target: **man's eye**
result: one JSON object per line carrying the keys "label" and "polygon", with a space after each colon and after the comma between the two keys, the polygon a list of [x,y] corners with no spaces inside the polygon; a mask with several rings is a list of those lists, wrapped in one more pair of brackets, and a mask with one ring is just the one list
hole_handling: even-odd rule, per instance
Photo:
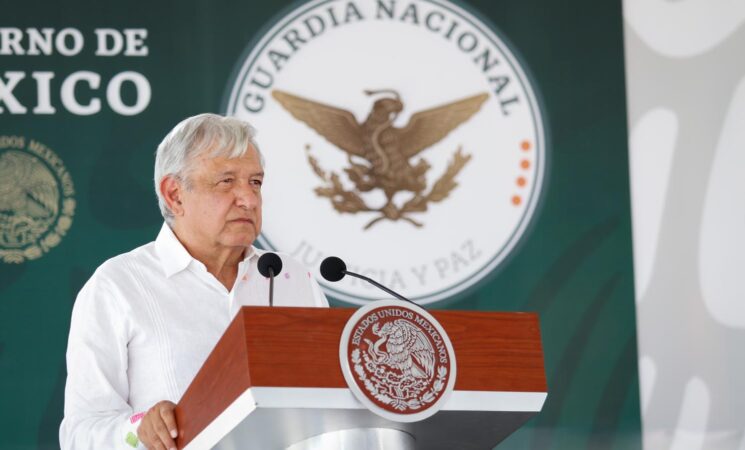
{"label": "man's eye", "polygon": [[263,182],[263,180],[258,180],[258,179],[256,180],[251,180],[251,184],[255,185],[253,186],[258,186],[258,187],[262,186]]}
{"label": "man's eye", "polygon": [[233,181],[233,179],[231,178],[221,179],[220,182],[222,184],[231,184]]}

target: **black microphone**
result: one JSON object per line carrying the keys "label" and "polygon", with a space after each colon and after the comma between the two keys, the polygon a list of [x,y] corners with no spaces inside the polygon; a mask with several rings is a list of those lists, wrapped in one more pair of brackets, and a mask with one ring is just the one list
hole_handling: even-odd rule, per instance
{"label": "black microphone", "polygon": [[321,275],[328,281],[335,282],[341,280],[346,274],[366,281],[393,296],[401,300],[406,301],[420,307],[418,304],[373,280],[367,277],[347,270],[346,265],[342,259],[334,256],[331,256],[324,259],[321,264],[320,269]]}
{"label": "black microphone", "polygon": [[281,258],[275,253],[268,252],[261,255],[256,265],[261,275],[270,279],[269,298],[269,305],[273,307],[273,287],[274,277],[280,273],[283,266]]}

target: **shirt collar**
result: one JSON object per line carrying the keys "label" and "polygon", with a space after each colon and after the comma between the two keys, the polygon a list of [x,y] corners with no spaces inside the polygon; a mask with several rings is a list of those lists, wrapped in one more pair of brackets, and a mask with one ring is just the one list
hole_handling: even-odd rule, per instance
{"label": "shirt collar", "polygon": [[[167,223],[164,223],[155,241],[155,248],[166,276],[170,278],[173,275],[187,268],[191,262],[199,262],[192,257],[178,239],[173,231]],[[244,256],[243,262],[247,262],[253,258],[260,256],[264,252],[250,245],[247,249]]]}
{"label": "shirt collar", "polygon": [[165,273],[166,277],[170,277],[174,274],[179,272],[185,269],[193,259],[192,257],[180,242],[168,224],[164,223],[155,241],[155,248]]}

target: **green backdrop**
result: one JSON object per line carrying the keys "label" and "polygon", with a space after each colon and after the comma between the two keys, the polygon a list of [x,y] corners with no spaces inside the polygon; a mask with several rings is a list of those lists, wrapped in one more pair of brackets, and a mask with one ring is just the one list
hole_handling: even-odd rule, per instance
{"label": "green backdrop", "polygon": [[[154,149],[168,130],[183,117],[206,111],[218,112],[235,65],[247,44],[289,1],[82,2],[2,2],[0,27],[78,29],[85,38],[84,50],[73,56],[0,54],[0,74],[7,85],[10,71],[26,73],[11,93],[28,111],[14,115],[5,102],[0,117],[0,136],[20,136],[43,143],[60,157],[74,184],[76,206],[70,230],[42,256],[19,263],[0,262],[0,449],[58,448],[57,433],[62,414],[65,373],[64,356],[71,309],[77,291],[102,261],[153,239],[161,225],[151,181]],[[631,241],[621,2],[617,1],[471,0],[466,6],[494,24],[520,54],[540,93],[549,137],[547,172],[543,194],[531,226],[510,259],[488,281],[446,308],[540,312],[549,394],[543,411],[499,448],[556,449],[641,448]],[[113,76],[124,71],[138,72],[148,79],[153,95],[145,111],[132,116],[117,114],[106,101],[105,88]],[[94,56],[94,28],[146,28],[148,56]],[[100,112],[85,117],[68,112],[60,100],[61,83],[78,70],[100,74],[101,86],[93,90],[79,84],[75,95],[81,104],[97,96],[102,99]],[[49,96],[56,114],[33,114],[38,89],[31,75],[36,71],[54,72]],[[135,91],[126,84],[122,92],[124,104],[134,104]]]}

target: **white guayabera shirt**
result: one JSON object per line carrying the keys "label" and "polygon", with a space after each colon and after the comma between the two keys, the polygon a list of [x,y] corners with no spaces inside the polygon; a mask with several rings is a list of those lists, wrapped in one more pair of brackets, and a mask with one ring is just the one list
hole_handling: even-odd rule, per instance
{"label": "white guayabera shirt", "polygon": [[[64,417],[60,429],[61,449],[129,449],[142,447],[135,434],[143,412],[161,400],[178,401],[241,306],[248,305],[268,305],[269,281],[258,273],[257,261],[262,251],[250,246],[238,268],[238,275],[233,289],[229,291],[198,261],[192,258],[168,226],[164,224],[156,240],[132,251],[113,258],[101,265],[79,293],[73,309],[67,354],[67,381],[65,391]],[[283,269],[274,282],[274,306],[308,306],[327,307],[328,303],[318,284],[305,267],[283,254]]]}

